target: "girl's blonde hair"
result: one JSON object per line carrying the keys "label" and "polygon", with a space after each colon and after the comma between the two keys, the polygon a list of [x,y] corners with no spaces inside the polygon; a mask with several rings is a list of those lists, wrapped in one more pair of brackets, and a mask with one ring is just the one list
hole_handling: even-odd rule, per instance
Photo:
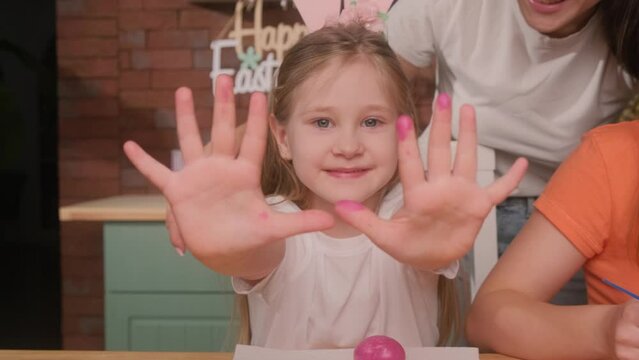
{"label": "girl's blonde hair", "polygon": [[[270,95],[270,112],[280,124],[285,124],[289,120],[295,98],[295,92],[308,79],[334,61],[345,63],[356,58],[362,57],[370,61],[379,72],[386,88],[399,113],[409,115],[416,124],[417,114],[411,95],[411,88],[408,80],[402,70],[399,61],[382,34],[369,31],[362,24],[353,24],[328,26],[305,36],[287,52],[276,76],[276,84]],[[262,169],[261,185],[264,194],[281,195],[287,199],[294,202],[302,209],[308,208],[309,191],[297,178],[291,162],[281,157],[273,134],[269,133],[266,153]],[[440,276],[438,286],[438,295],[440,307],[440,313],[438,318],[440,333],[438,344],[446,344],[455,330],[459,330],[459,321],[457,317],[457,306],[454,282]],[[238,343],[250,344],[250,329],[247,296],[239,296],[238,304],[240,316],[240,326]]]}

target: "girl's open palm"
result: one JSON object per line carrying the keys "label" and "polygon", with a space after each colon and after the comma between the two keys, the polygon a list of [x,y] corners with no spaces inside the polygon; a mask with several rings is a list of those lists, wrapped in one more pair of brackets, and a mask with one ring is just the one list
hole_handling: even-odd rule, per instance
{"label": "girl's open palm", "polygon": [[502,201],[514,190],[524,174],[527,166],[526,159],[519,159],[505,175],[484,189],[476,183],[477,155],[476,129],[474,109],[467,105],[461,107],[459,136],[454,165],[451,172],[451,116],[450,101],[447,95],[442,95],[438,100],[431,128],[428,150],[428,180],[425,176],[411,119],[403,115],[397,122],[399,159],[399,171],[404,194],[404,206],[389,220],[382,220],[365,207],[348,206],[347,202],[337,203],[336,210],[346,221],[363,232],[383,250],[399,261],[420,269],[436,269],[464,256],[472,247],[484,220],[494,206]]}
{"label": "girl's open palm", "polygon": [[134,142],[129,141],[124,146],[125,153],[138,170],[163,192],[170,205],[170,213],[175,219],[180,237],[194,256],[216,271],[249,279],[259,279],[276,267],[283,255],[283,239],[295,234],[326,229],[333,225],[333,219],[328,213],[317,211],[305,211],[294,214],[283,214],[272,210],[265,201],[260,185],[260,175],[267,137],[267,106],[264,94],[258,93],[252,95],[245,134],[237,156],[235,144],[235,106],[231,79],[225,75],[217,78],[213,123],[211,131],[212,149],[208,155],[204,150],[195,118],[191,91],[185,87],[176,91],[177,132],[185,165],[181,171],[173,172],[151,157]]}

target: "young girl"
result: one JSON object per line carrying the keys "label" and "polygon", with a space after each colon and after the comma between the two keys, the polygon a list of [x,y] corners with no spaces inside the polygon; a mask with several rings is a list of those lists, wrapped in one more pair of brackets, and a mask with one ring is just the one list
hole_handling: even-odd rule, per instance
{"label": "young girl", "polygon": [[[536,210],[482,286],[471,309],[467,329],[469,339],[477,345],[514,356],[529,359],[609,359],[630,360],[639,359],[639,302],[627,294],[603,281],[607,280],[639,295],[639,120],[598,127],[587,134],[578,149],[562,164],[535,205]],[[585,270],[588,293],[588,305],[566,307],[547,304],[548,300],[581,266]],[[630,60],[639,49],[635,46],[619,57],[630,73],[639,78],[639,64]]]}
{"label": "young girl", "polygon": [[[123,148],[134,165],[165,194],[171,206],[182,236],[191,253],[214,271],[232,276],[235,291],[248,296],[252,345],[289,349],[354,347],[365,337],[376,334],[390,335],[406,346],[432,346],[448,337],[454,309],[447,309],[449,292],[438,291],[439,276],[455,277],[457,260],[470,249],[489,209],[508,195],[525,172],[526,160],[519,161],[508,174],[485,189],[475,183],[476,157],[474,114],[471,106],[462,107],[460,137],[452,173],[450,161],[451,103],[446,95],[440,96],[431,131],[428,182],[425,178],[411,118],[413,111],[407,80],[383,36],[357,24],[329,26],[306,36],[287,53],[280,68],[271,98],[271,114],[267,113],[264,94],[252,94],[246,131],[237,157],[234,140],[235,119],[231,79],[224,77],[217,78],[212,137],[212,154],[205,154],[197,129],[190,92],[186,88],[177,91],[178,137],[185,161],[185,169],[173,173],[146,154],[135,143],[127,142]],[[270,131],[266,160],[262,165],[269,123]]]}

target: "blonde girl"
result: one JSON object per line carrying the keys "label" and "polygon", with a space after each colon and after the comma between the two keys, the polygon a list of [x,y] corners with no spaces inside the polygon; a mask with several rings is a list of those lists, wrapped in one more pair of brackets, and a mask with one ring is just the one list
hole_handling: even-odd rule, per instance
{"label": "blonde girl", "polygon": [[459,143],[451,173],[451,103],[446,94],[439,97],[434,115],[428,152],[429,174],[426,181],[411,117],[414,113],[406,80],[395,57],[382,36],[357,24],[328,26],[305,37],[287,53],[279,71],[269,114],[264,94],[252,94],[245,136],[236,155],[234,134],[235,113],[231,79],[226,77],[217,78],[211,154],[205,154],[194,117],[192,97],[188,89],[177,90],[178,135],[186,166],[180,172],[171,172],[130,141],[123,149],[136,167],[165,194],[172,208],[182,239],[195,257],[216,272],[232,276],[235,291],[248,297],[250,344],[285,349],[332,348],[353,347],[366,336],[380,334],[392,336],[406,346],[431,346],[445,341],[452,331],[454,309],[448,308],[451,288],[440,277],[454,278],[458,261],[471,247],[487,213],[513,190],[525,172],[526,162],[520,159],[505,176],[484,189],[475,184],[476,154],[474,112],[470,106],[462,106]]}

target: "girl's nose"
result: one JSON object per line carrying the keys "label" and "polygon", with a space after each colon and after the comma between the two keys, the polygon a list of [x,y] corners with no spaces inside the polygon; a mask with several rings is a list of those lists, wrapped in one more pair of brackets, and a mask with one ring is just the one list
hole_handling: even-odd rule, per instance
{"label": "girl's nose", "polygon": [[355,157],[359,155],[363,152],[363,145],[358,137],[356,132],[345,131],[337,137],[333,147],[333,154],[337,156],[342,156],[346,158],[351,158]]}

